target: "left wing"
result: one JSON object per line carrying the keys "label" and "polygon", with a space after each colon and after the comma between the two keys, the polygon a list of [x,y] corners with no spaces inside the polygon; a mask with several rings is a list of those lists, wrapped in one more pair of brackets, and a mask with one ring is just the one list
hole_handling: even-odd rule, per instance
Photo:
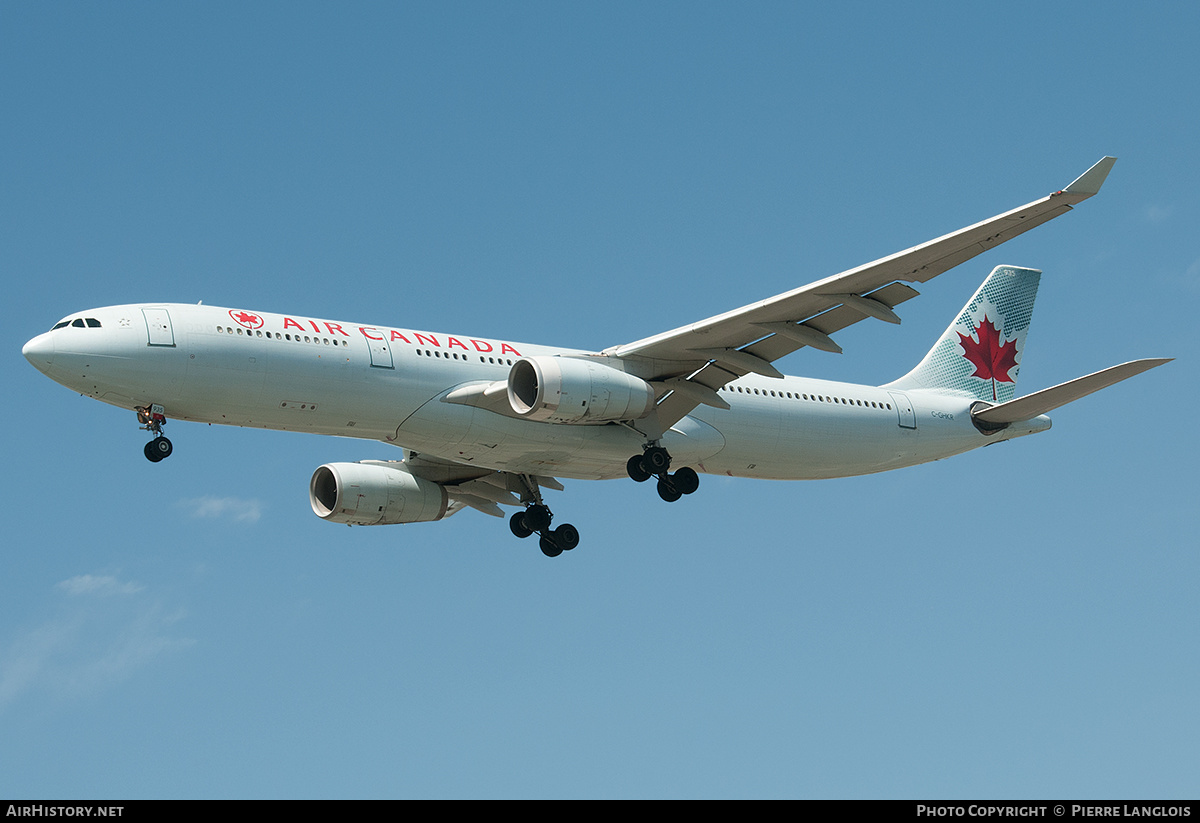
{"label": "left wing", "polygon": [[714,390],[749,372],[779,378],[783,376],[771,363],[805,345],[836,353],[842,351],[830,335],[869,316],[899,324],[894,307],[919,294],[907,282],[924,282],[1020,234],[1062,214],[1098,192],[1117,158],[1104,157],[1067,187],[1031,203],[906,250],[794,290],[675,330],[604,350],[605,355],[629,360],[642,378],[667,384],[661,387],[669,392],[657,403],[658,424],[665,430],[700,404],[726,406]]}

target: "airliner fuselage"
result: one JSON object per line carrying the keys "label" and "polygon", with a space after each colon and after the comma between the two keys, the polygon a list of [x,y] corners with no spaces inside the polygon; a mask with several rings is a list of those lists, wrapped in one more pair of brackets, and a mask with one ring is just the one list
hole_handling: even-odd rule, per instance
{"label": "airliner fuselage", "polygon": [[[149,304],[91,309],[65,319],[66,325],[34,338],[25,348],[26,356],[49,377],[85,395],[126,409],[158,403],[171,419],[379,440],[416,451],[499,471],[589,479],[624,478],[628,457],[640,449],[644,438],[636,429],[618,424],[568,425],[530,421],[444,400],[455,388],[475,382],[504,380],[521,357],[597,357],[603,355],[491,339],[199,305]],[[730,410],[701,407],[675,424],[661,439],[677,465],[693,465],[703,473],[770,479],[816,479],[872,473],[943,458],[989,442],[1048,428],[1048,418],[986,440],[970,421],[970,398],[793,377],[773,378],[749,374],[718,389]]]}

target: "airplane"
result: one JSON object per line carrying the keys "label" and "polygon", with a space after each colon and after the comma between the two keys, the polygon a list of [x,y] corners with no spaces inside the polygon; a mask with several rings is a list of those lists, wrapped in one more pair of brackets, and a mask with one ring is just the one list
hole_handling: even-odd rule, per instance
{"label": "airplane", "polygon": [[313,513],[336,524],[373,525],[439,521],[468,507],[503,519],[502,505],[517,507],[508,524],[516,537],[538,535],[541,551],[552,558],[577,547],[580,532],[567,522],[556,526],[541,491],[564,489],[558,478],[656,480],[657,493],[669,503],[698,491],[700,473],[764,479],[818,479],[868,474],[924,463],[1051,428],[1048,411],[1170,361],[1166,358],[1135,360],[1018,398],[1014,393],[1041,272],[1016,266],[996,267],[917,366],[895,381],[877,387],[783,375],[773,362],[804,347],[840,354],[832,334],[864,319],[900,323],[895,308],[919,294],[909,283],[922,283],[1067,211],[1099,191],[1116,159],[1106,156],[1068,186],[1033,202],[882,259],[684,327],[595,352],[216,306],[149,303],[96,308],[69,315],[22,347],[29,362],[56,382],[102,402],[132,410],[151,436],[143,452],[155,464],[174,452],[162,429],[170,419],[368,439],[402,447],[403,459],[324,464],[314,471],[308,489]]}

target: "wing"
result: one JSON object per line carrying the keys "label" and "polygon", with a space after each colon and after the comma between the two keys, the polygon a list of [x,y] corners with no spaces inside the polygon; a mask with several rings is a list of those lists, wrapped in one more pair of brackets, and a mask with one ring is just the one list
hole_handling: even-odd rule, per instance
{"label": "wing", "polygon": [[1012,238],[1062,214],[1098,192],[1117,158],[1104,157],[1067,187],[1028,204],[922,244],[794,290],[675,330],[605,350],[603,354],[639,362],[637,373],[663,383],[668,392],[658,403],[658,424],[665,429],[702,403],[726,408],[714,390],[747,373],[782,377],[771,362],[805,346],[836,352],[842,351],[830,335],[869,316],[899,324],[894,307],[919,294],[907,283],[924,282]]}

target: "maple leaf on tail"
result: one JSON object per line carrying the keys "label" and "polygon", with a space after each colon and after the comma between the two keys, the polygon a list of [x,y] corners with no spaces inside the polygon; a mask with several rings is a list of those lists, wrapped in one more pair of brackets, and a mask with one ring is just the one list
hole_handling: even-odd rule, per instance
{"label": "maple leaf on tail", "polygon": [[970,376],[992,381],[993,400],[997,400],[996,382],[1016,383],[1008,373],[1017,366],[1016,357],[1017,352],[1015,339],[1007,342],[1002,341],[999,326],[993,324],[985,314],[983,320],[974,329],[978,342],[972,337],[959,332],[960,344],[964,351],[963,355],[976,369]]}

